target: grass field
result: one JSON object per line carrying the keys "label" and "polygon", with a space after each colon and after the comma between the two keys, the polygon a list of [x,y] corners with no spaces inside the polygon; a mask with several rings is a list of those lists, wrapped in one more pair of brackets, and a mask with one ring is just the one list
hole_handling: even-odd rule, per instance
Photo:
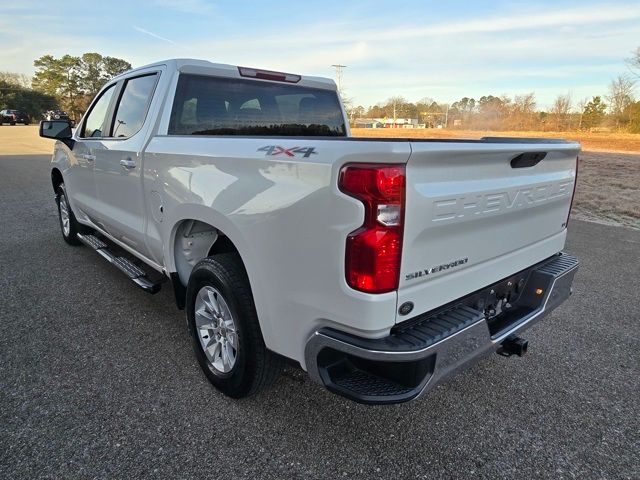
{"label": "grass field", "polygon": [[479,138],[485,136],[539,137],[564,138],[580,142],[584,151],[616,152],[626,152],[640,154],[640,134],[610,133],[568,132],[513,131],[486,131],[423,129],[360,129],[352,128],[352,135],[356,137],[392,137],[415,138]]}
{"label": "grass field", "polygon": [[[578,218],[633,227],[640,229],[640,135],[608,134],[588,134],[575,139],[582,143],[585,150],[580,156],[580,167],[578,184],[574,204],[574,212]],[[2,126],[0,130],[0,155],[41,154],[51,154],[53,147],[53,141],[39,138],[36,126]],[[474,132],[431,130],[354,129],[353,136],[403,136],[446,138],[454,136],[472,138],[487,135],[519,135],[535,136],[550,135],[545,132]]]}

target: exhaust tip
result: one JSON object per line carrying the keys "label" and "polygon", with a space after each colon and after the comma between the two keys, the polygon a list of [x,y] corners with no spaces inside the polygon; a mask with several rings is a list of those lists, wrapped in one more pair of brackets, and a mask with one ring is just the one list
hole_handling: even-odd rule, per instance
{"label": "exhaust tip", "polygon": [[500,347],[497,352],[500,355],[508,357],[514,355],[521,357],[527,353],[528,349],[528,341],[520,337],[514,335],[508,337],[502,342]]}

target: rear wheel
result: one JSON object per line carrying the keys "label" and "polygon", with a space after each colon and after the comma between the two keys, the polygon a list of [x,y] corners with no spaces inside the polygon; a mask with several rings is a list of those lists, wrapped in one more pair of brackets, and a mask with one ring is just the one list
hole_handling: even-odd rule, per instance
{"label": "rear wheel", "polygon": [[281,360],[266,348],[261,332],[249,283],[244,267],[238,255],[233,253],[225,253],[202,259],[193,269],[187,287],[187,319],[196,357],[209,381],[219,390],[232,398],[240,398],[252,395],[267,387],[277,378],[282,366]]}

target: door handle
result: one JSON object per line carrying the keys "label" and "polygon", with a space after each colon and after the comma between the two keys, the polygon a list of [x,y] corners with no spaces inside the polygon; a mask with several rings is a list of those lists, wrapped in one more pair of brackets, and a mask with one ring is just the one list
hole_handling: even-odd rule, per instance
{"label": "door handle", "polygon": [[88,161],[94,161],[96,157],[94,155],[88,154],[82,154],[81,157],[82,158]]}
{"label": "door handle", "polygon": [[132,169],[136,167],[136,164],[134,160],[128,159],[121,159],[120,161],[120,165],[124,168],[128,170],[128,169]]}

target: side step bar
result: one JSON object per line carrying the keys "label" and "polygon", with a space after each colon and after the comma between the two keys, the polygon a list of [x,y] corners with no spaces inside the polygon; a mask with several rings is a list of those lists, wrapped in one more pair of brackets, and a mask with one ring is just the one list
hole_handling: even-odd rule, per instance
{"label": "side step bar", "polygon": [[145,272],[125,257],[118,257],[111,253],[104,242],[94,235],[85,235],[78,233],[76,237],[87,246],[93,249],[101,256],[120,270],[132,280],[138,287],[147,292],[153,294],[157,293],[161,287],[161,283],[153,283],[147,276]]}

